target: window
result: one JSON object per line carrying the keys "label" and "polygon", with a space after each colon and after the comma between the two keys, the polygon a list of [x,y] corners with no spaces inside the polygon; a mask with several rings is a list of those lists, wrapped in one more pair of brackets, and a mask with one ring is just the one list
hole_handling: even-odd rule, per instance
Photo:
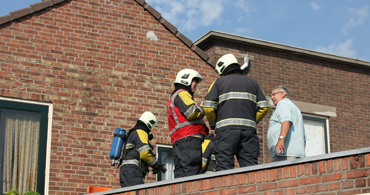
{"label": "window", "polygon": [[157,146],[158,160],[158,161],[160,164],[164,164],[167,171],[166,173],[159,172],[157,175],[157,181],[161,181],[165,180],[174,179],[174,168],[175,168],[174,164],[174,160],[172,151],[172,147],[166,146]]}
{"label": "window", "polygon": [[328,153],[329,149],[328,144],[327,120],[327,119],[320,118],[309,116],[303,116],[304,124],[306,135],[306,156],[312,156],[324,154]]}
{"label": "window", "polygon": [[17,189],[22,194],[31,190],[44,194],[46,156],[48,127],[48,112],[49,106],[24,103],[4,100],[0,100],[0,185],[0,193],[2,194],[13,189]]}

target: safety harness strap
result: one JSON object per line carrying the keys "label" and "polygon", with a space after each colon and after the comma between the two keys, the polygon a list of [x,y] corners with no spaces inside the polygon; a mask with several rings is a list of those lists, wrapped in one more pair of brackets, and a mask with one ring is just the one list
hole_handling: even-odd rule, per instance
{"label": "safety harness strap", "polygon": [[127,136],[127,135],[118,134],[114,134],[114,137],[119,137],[123,138],[124,142],[125,140]]}

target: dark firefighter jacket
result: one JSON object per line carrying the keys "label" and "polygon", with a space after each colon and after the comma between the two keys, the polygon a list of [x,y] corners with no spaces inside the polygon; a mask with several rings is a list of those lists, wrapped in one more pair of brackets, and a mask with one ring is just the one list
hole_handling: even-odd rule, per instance
{"label": "dark firefighter jacket", "polygon": [[256,128],[256,124],[261,120],[262,120],[269,110],[269,105],[267,100],[260,87],[255,80],[252,79],[243,75],[239,72],[234,72],[216,79],[211,86],[205,99],[203,107],[211,128],[217,130],[217,131],[226,129],[235,128],[252,127]]}
{"label": "dark firefighter jacket", "polygon": [[216,170],[216,166],[217,164],[215,156],[213,153],[214,147],[215,145],[213,141],[214,138],[212,134],[211,136],[206,136],[202,144],[202,171],[203,173],[208,172],[215,172]]}
{"label": "dark firefighter jacket", "polygon": [[151,167],[157,163],[153,149],[149,142],[149,130],[146,126],[145,124],[140,121],[138,121],[137,125],[132,129],[129,131],[127,141],[125,145],[124,158],[124,159],[121,165],[132,164],[134,164],[141,168],[142,173],[149,171],[147,170],[142,170],[148,167]]}

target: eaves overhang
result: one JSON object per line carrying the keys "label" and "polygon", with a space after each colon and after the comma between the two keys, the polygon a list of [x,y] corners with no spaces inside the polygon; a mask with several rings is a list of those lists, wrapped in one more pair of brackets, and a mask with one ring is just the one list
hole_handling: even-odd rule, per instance
{"label": "eaves overhang", "polygon": [[234,34],[219,31],[211,30],[196,40],[193,44],[203,50],[204,50],[209,46],[213,44],[217,40],[224,40],[232,42],[237,42],[241,44],[250,45],[275,50],[285,51],[291,53],[295,55],[306,56],[326,60],[339,62],[346,63],[352,65],[370,68],[370,62],[368,61],[352,58],[331,54],[316,51],[302,48],[283,44],[262,40]]}

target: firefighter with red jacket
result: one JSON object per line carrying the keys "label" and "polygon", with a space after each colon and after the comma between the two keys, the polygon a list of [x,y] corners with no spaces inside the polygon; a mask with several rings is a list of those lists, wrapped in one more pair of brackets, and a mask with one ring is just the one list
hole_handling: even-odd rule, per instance
{"label": "firefighter with red jacket", "polygon": [[221,76],[211,85],[207,95],[206,95],[203,107],[211,128],[216,130],[215,146],[214,151],[217,163],[217,170],[225,170],[234,168],[234,155],[236,156],[241,167],[258,164],[259,148],[259,139],[256,132],[257,123],[262,120],[269,110],[269,105],[267,100],[260,87],[255,80],[244,75],[242,70],[237,60],[233,54],[228,54],[221,57],[216,64],[216,70]]}
{"label": "firefighter with red jacket", "polygon": [[146,111],[141,116],[134,127],[130,129],[127,136],[127,140],[124,147],[124,151],[122,161],[120,167],[120,183],[121,187],[126,187],[140,184],[144,184],[144,178],[147,172],[149,172],[148,166],[153,168],[153,175],[160,171],[165,172],[166,170],[163,166],[157,162],[153,148],[149,142],[153,137],[149,132],[155,127],[157,127],[157,120],[154,114],[150,112]]}
{"label": "firefighter with red jacket", "polygon": [[197,71],[190,69],[184,69],[179,71],[174,84],[175,88],[168,102],[167,107],[168,122],[172,146],[173,146],[173,152],[175,168],[174,173],[175,178],[194,175],[202,173],[202,145],[203,137],[208,134],[209,131],[203,120],[205,114],[202,107],[196,105],[193,99],[194,92],[195,92],[198,85],[202,80],[201,76]]}

